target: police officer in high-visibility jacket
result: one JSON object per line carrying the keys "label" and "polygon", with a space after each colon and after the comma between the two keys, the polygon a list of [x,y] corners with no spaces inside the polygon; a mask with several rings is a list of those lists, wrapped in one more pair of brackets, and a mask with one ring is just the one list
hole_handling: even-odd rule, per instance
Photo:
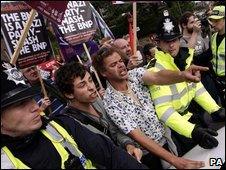
{"label": "police officer in high-visibility jacket", "polygon": [[41,116],[39,106],[32,97],[38,93],[35,86],[31,87],[25,84],[21,73],[14,67],[8,63],[2,61],[1,66],[1,169],[28,169],[32,168],[39,169],[94,169],[98,168],[117,169],[142,169],[147,167],[137,161],[131,156],[116,146],[108,139],[101,135],[94,134],[72,118],[68,118],[64,116],[50,120],[47,117]]}
{"label": "police officer in high-visibility jacket", "polygon": [[[167,126],[171,128],[173,133],[176,137],[177,140],[182,147],[178,146],[178,150],[179,154],[183,154],[189,150],[197,143],[204,148],[212,148],[218,146],[218,141],[213,137],[217,135],[215,131],[201,127],[197,119],[194,119],[188,108],[192,100],[194,100],[208,112],[212,116],[214,120],[219,121],[224,121],[225,114],[221,115],[223,111],[216,103],[209,94],[203,86],[201,82],[195,83],[182,82],[176,84],[160,86],[154,85],[149,86],[150,92],[155,106],[156,112],[160,120],[164,122]],[[183,70],[187,68],[191,65],[193,58],[194,49],[180,48],[180,44],[179,39],[181,36],[179,28],[177,23],[169,14],[167,10],[163,11],[164,17],[160,21],[157,27],[158,49],[155,54],[156,62],[154,67],[148,70],[157,71],[164,69],[175,70]]]}
{"label": "police officer in high-visibility jacket", "polygon": [[217,83],[220,97],[221,97],[221,101],[224,105],[225,107],[225,7],[224,5],[220,5],[214,7],[212,12],[210,16],[209,15],[209,19],[213,28],[215,32],[212,36],[211,39],[211,48],[213,57],[211,61],[212,63],[214,75],[215,82]]}

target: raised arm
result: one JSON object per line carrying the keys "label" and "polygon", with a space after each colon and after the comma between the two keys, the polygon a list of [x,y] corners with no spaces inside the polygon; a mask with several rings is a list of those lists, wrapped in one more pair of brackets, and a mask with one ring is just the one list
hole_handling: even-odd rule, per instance
{"label": "raised arm", "polygon": [[194,50],[197,42],[197,38],[199,35],[200,33],[201,35],[201,22],[198,20],[196,20],[194,25],[193,28],[193,32],[191,37],[188,41],[188,48],[193,48]]}

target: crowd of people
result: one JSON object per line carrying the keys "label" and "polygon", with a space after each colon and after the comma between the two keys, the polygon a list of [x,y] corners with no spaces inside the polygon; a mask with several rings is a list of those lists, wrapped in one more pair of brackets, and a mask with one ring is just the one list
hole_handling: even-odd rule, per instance
{"label": "crowd of people", "polygon": [[163,15],[157,26],[156,35],[156,43],[149,42],[143,47],[138,46],[138,52],[133,52],[128,39],[123,37],[117,39],[105,38],[101,41],[100,48],[92,57],[92,64],[104,85],[102,89],[98,86],[91,68],[89,69],[77,61],[65,63],[54,71],[54,79],[43,80],[48,96],[43,96],[37,68],[33,66],[20,70],[6,61],[1,61],[1,169],[25,169],[29,168],[52,169],[125,169],[167,169],[173,166],[179,169],[197,169],[205,166],[204,160],[192,160],[183,158],[183,155],[193,148],[196,144],[205,149],[211,149],[218,146],[217,131],[209,126],[204,117],[207,113],[214,122],[225,122],[225,116],[225,36],[225,5],[219,5],[214,7],[208,18],[213,31],[208,43],[202,37],[201,23],[192,12],[184,12],[179,22],[172,17],[167,10],[163,10]]}

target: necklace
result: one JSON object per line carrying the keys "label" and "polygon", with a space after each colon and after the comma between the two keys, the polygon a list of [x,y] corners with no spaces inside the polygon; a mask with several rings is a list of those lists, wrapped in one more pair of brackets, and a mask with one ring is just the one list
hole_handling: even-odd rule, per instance
{"label": "necklace", "polygon": [[132,89],[128,86],[128,89],[125,91],[118,91],[124,94],[128,94],[132,93]]}
{"label": "necklace", "polygon": [[121,93],[131,98],[132,98],[132,99],[135,103],[135,104],[140,106],[143,107],[143,106],[140,101],[134,93],[129,84],[127,84],[128,89],[125,91],[118,91]]}

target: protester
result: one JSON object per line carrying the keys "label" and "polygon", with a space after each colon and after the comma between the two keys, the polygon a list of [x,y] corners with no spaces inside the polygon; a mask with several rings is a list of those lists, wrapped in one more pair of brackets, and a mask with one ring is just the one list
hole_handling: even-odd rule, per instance
{"label": "protester", "polygon": [[136,157],[139,162],[142,156],[142,151],[134,146],[134,141],[121,132],[109,118],[107,115],[103,105],[102,100],[98,98],[95,85],[89,72],[83,66],[76,62],[72,62],[65,65],[58,70],[56,76],[56,84],[59,89],[64,96],[68,101],[68,106],[61,111],[61,115],[63,114],[74,118],[80,122],[85,126],[95,133],[99,133],[109,137],[117,144],[120,145],[127,150],[127,152]]}
{"label": "protester", "polygon": [[153,45],[157,46],[156,35],[157,37],[156,33],[153,33],[148,36],[150,43],[155,44]]}
{"label": "protester", "polygon": [[[47,108],[47,106],[49,104],[49,100],[51,103],[49,108],[51,109],[51,113],[49,113],[49,110],[47,109],[44,111],[48,114],[55,114],[59,114],[62,109],[66,106],[66,102],[62,96],[60,94],[54,85],[54,82],[51,80],[44,80],[43,78],[44,85],[46,89],[48,95],[48,99],[44,98],[47,96],[42,97],[44,96],[38,93],[35,97],[36,102],[41,106],[46,105],[43,107],[42,107],[43,109]],[[32,66],[27,68],[21,69],[21,70],[24,76],[27,80],[32,86],[39,86],[41,92],[41,84],[38,75],[38,71],[36,67],[34,66]],[[45,101],[45,103],[42,102]]]}
{"label": "protester", "polygon": [[[180,24],[182,29],[182,36],[180,39],[180,47],[186,47],[193,48],[194,52],[193,63],[204,66],[211,67],[211,62],[207,59],[211,57],[211,54],[205,58],[201,55],[205,55],[205,52],[208,50],[209,46],[208,44],[206,45],[205,41],[201,35],[201,21],[199,20],[195,20],[197,19],[195,15],[191,12],[187,11],[182,16],[180,20]],[[201,80],[204,86],[209,93],[216,102],[220,101],[219,100],[219,97],[217,93],[216,94],[217,88],[209,70],[208,72],[203,72],[201,75]],[[191,108],[193,108],[192,112],[197,113],[197,117],[198,115],[207,128],[208,124],[205,120],[205,117],[207,117],[207,114],[204,109],[201,108],[196,102],[192,101],[191,106],[192,104]]]}
{"label": "protester", "polygon": [[[150,92],[155,106],[156,112],[160,120],[173,130],[173,133],[179,141],[180,147],[179,155],[182,155],[189,150],[196,144],[198,144],[203,148],[208,149],[212,149],[218,145],[218,141],[214,137],[218,133],[210,129],[203,128],[199,119],[194,116],[189,110],[190,102],[194,100],[204,109],[210,114],[215,121],[225,121],[225,114],[222,108],[220,108],[205,89],[201,82],[195,83],[185,82],[170,85],[160,86],[154,85],[150,86]],[[181,48],[179,39],[181,35],[177,22],[170,16],[168,12],[165,12],[163,18],[159,22],[157,28],[158,42],[159,42],[158,46],[159,48],[155,55],[156,61],[155,67],[150,70],[155,71],[170,69],[171,70],[178,70],[182,71],[189,67],[193,59],[194,49],[186,48]],[[222,111],[223,115],[220,115]]]}
{"label": "protester", "polygon": [[207,50],[210,47],[206,46],[204,39],[201,35],[201,21],[191,12],[188,11],[184,13],[183,14],[180,19],[180,23],[182,30],[182,36],[180,39],[181,47],[186,47],[193,48],[195,49],[194,54],[195,56],[200,54]]}
{"label": "protester", "polygon": [[208,85],[208,80],[202,79],[206,82],[204,82],[205,86],[210,93],[213,98],[217,101],[218,96],[220,96],[220,103],[224,108],[225,106],[225,43],[225,6],[223,5],[218,5],[214,7],[214,11],[213,9],[210,16],[209,15],[209,20],[213,29],[214,33],[211,38],[211,42],[208,46],[212,47],[202,53],[201,55],[197,55],[194,59],[193,63],[199,65],[203,65],[207,66],[211,61],[211,65],[209,66],[211,75],[209,74],[213,80],[215,84],[216,88],[210,82]]}
{"label": "protester", "polygon": [[143,52],[145,56],[145,61],[144,66],[145,68],[149,68],[154,66],[156,60],[155,57],[155,53],[156,47],[155,45],[151,43],[147,43],[143,48]]}
{"label": "protester", "polygon": [[37,91],[34,86],[30,86],[26,85],[20,72],[8,63],[2,62],[1,65],[1,169],[26,169],[30,168],[41,169],[92,169],[96,168],[119,169],[146,169],[147,167],[137,161],[128,154],[116,146],[108,139],[101,135],[95,134],[70,117],[60,116],[53,119],[49,119],[44,116],[40,116],[40,111],[39,107],[33,98]]}
{"label": "protester", "polygon": [[129,62],[129,57],[132,56],[132,49],[128,42],[127,40],[126,42],[126,40],[122,38],[120,38],[116,39],[113,43],[113,44],[115,47],[120,49],[126,56],[127,63],[126,64]]}
{"label": "protester", "polygon": [[125,64],[129,70],[137,67],[143,66],[143,58],[141,52],[140,54],[140,50],[136,55],[133,55],[132,49],[130,45],[126,40],[122,38],[120,38],[116,39],[113,43],[114,47],[120,49],[125,56],[125,58],[123,55],[123,59],[125,63]]}
{"label": "protester", "polygon": [[[167,161],[171,164],[180,169],[189,168],[199,168],[203,166],[202,162],[189,160],[180,158],[169,152],[165,148],[170,148],[176,155],[176,149],[169,135],[167,135],[163,124],[159,121],[155,112],[153,104],[149,94],[148,88],[143,85],[146,84],[166,84],[180,82],[187,80],[192,81],[199,80],[199,77],[192,75],[190,71],[187,70],[182,72],[166,70],[155,73],[147,71],[142,67],[131,70],[128,72],[118,50],[114,48],[102,48],[93,58],[93,64],[99,74],[100,74],[108,80],[107,87],[103,100],[107,113],[112,120],[122,131],[133,139],[145,149],[141,162],[149,166],[149,168],[158,169],[162,167],[159,157]],[[198,67],[194,66],[190,68],[195,72]]]}
{"label": "protester", "polygon": [[130,44],[130,38],[129,34],[127,34],[122,37],[124,39]]}
{"label": "protester", "polygon": [[112,44],[114,40],[110,37],[105,37],[101,39],[100,43],[100,47],[108,46],[107,47],[111,46],[111,44]]}
{"label": "protester", "polygon": [[43,100],[39,101],[41,102],[40,109],[43,111],[48,108],[51,104],[51,100],[50,102],[49,97],[45,97],[41,99]]}

